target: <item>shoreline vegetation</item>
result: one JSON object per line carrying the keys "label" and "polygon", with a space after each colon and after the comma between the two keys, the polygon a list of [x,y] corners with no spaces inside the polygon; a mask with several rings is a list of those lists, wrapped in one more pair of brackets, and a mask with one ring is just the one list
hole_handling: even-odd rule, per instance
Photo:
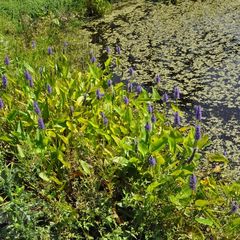
{"label": "shoreline vegetation", "polygon": [[[20,28],[12,25],[12,21],[1,14],[1,19],[5,19],[0,30],[0,169],[0,238],[5,240],[20,239],[27,240],[44,239],[101,239],[105,240],[130,239],[237,239],[239,235],[240,219],[239,215],[240,183],[221,175],[228,163],[228,159],[220,153],[208,153],[207,148],[211,143],[210,137],[202,130],[202,116],[204,112],[201,106],[195,106],[194,125],[184,124],[182,120],[183,113],[179,107],[179,100],[181,96],[181,86],[175,86],[172,92],[163,92],[161,88],[161,75],[156,75],[153,85],[147,88],[135,78],[135,68],[129,67],[127,80],[114,81],[114,76],[120,70],[122,50],[120,46],[108,47],[103,51],[107,56],[105,63],[99,63],[95,52],[89,47],[87,37],[79,42],[75,39],[80,22],[64,20],[64,16],[48,13],[43,16],[40,11],[41,20],[32,25],[32,20],[23,20],[25,16],[12,14],[12,19],[20,22]],[[101,15],[111,8],[109,1],[70,1],[51,1],[49,8],[67,9],[72,4],[90,4],[90,15]],[[8,15],[14,1],[3,1],[0,12],[5,11]],[[27,9],[34,8],[33,2],[28,0],[29,5],[23,5]],[[65,31],[69,31],[71,36],[66,39]],[[41,4],[44,0],[34,1]],[[36,16],[33,10],[31,18]]]}

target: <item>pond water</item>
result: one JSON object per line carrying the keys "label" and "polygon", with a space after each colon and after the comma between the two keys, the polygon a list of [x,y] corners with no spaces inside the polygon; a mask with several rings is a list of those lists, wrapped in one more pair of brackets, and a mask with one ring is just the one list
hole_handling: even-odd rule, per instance
{"label": "pond water", "polygon": [[93,47],[98,53],[98,58],[102,61],[106,58],[105,47],[109,46],[113,48],[117,43],[122,49],[121,57],[123,66],[123,78],[127,79],[129,66],[136,70],[136,80],[152,84],[157,73],[161,75],[161,89],[171,94],[174,86],[178,86],[181,90],[181,107],[186,113],[186,119],[193,121],[193,111],[194,105],[201,105],[204,110],[203,130],[212,136],[213,144],[210,150],[226,151],[227,156],[236,164],[238,164],[240,155],[239,151],[240,145],[240,97],[239,93],[240,79],[240,0],[216,0],[200,2],[184,1],[176,5],[165,5],[151,1],[136,0],[125,2],[117,5],[111,14],[102,19],[94,21],[85,28],[90,34]]}

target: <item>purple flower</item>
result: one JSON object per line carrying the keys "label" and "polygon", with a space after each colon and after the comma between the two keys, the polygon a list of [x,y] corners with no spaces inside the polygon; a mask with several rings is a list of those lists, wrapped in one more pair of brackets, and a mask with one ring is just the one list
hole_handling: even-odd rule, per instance
{"label": "purple flower", "polygon": [[53,50],[52,47],[48,47],[48,55],[52,55],[53,54]]}
{"label": "purple flower", "polygon": [[64,41],[64,48],[67,48],[69,44],[67,41]]}
{"label": "purple flower", "polygon": [[47,84],[47,90],[50,95],[52,92],[52,88],[50,84]]}
{"label": "purple flower", "polygon": [[28,73],[30,72],[26,70],[24,74],[27,81],[28,79],[29,81],[32,80],[32,77],[30,73]]}
{"label": "purple flower", "polygon": [[156,117],[153,113],[151,117],[151,122],[154,123],[156,123]]}
{"label": "purple flower", "polygon": [[36,41],[34,39],[32,42],[32,48],[35,49],[36,47]]}
{"label": "purple flower", "polygon": [[121,54],[121,50],[120,46],[117,45],[115,49],[117,54],[121,55],[119,54]]}
{"label": "purple flower", "polygon": [[7,78],[4,74],[2,77],[2,84],[3,88],[6,88],[7,86]]}
{"label": "purple flower", "polygon": [[97,60],[95,56],[92,56],[90,59],[91,64],[92,63],[95,63]]}
{"label": "purple flower", "polygon": [[107,45],[106,50],[107,54],[110,54],[111,52],[109,45],[108,47]]}
{"label": "purple flower", "polygon": [[167,93],[164,93],[163,98],[162,99],[164,103],[167,103],[168,101],[168,97]]}
{"label": "purple flower", "polygon": [[129,100],[125,95],[123,98],[124,103],[127,105],[129,104]]}
{"label": "purple flower", "polygon": [[45,129],[45,127],[44,123],[43,118],[40,117],[38,120],[38,125],[39,129],[43,129],[41,130]]}
{"label": "purple flower", "polygon": [[197,125],[195,128],[195,140],[198,141],[201,137],[201,129],[200,125]]}
{"label": "purple flower", "polygon": [[174,87],[174,98],[175,100],[180,98],[180,91],[178,87]]}
{"label": "purple flower", "polygon": [[231,204],[231,209],[230,214],[233,214],[237,212],[239,208],[239,204],[238,206],[237,202],[233,201]]}
{"label": "purple flower", "polygon": [[3,109],[4,105],[4,103],[1,97],[0,100],[0,109]]}
{"label": "purple flower", "polygon": [[33,105],[35,113],[38,115],[42,114],[41,113],[41,111],[38,105],[37,101],[34,101]]}
{"label": "purple flower", "polygon": [[156,159],[152,156],[150,156],[149,159],[149,163],[151,166],[155,166],[156,164]]}
{"label": "purple flower", "polygon": [[6,56],[4,60],[4,64],[8,66],[10,64],[10,60],[8,56]]}
{"label": "purple flower", "polygon": [[193,173],[190,177],[189,181],[189,185],[192,190],[195,191],[196,190],[197,178]]}
{"label": "purple flower", "polygon": [[137,94],[139,95],[142,91],[142,88],[139,84],[136,89]]}
{"label": "purple flower", "polygon": [[134,74],[134,70],[131,66],[131,68],[129,68],[129,72],[130,76],[133,76]]}
{"label": "purple flower", "polygon": [[109,88],[110,87],[112,86],[112,80],[109,79],[107,83]]}
{"label": "purple flower", "polygon": [[104,113],[102,112],[100,112],[101,118],[102,116],[103,123],[105,126],[108,125],[108,120]]}
{"label": "purple flower", "polygon": [[151,104],[149,103],[148,102],[147,109],[150,114],[154,113],[153,112],[153,108]]}
{"label": "purple flower", "polygon": [[157,75],[156,78],[156,83],[159,84],[161,80],[160,75]]}
{"label": "purple flower", "polygon": [[201,106],[196,106],[195,109],[195,116],[197,120],[201,121],[202,119],[202,110]]}
{"label": "purple flower", "polygon": [[180,117],[178,112],[175,112],[174,119],[174,124],[175,126],[179,126],[180,124]]}
{"label": "purple flower", "polygon": [[151,131],[151,126],[149,122],[147,122],[145,126],[145,130],[148,132]]}
{"label": "purple flower", "polygon": [[132,92],[133,90],[133,85],[130,81],[128,84],[127,82],[127,90],[128,92]]}
{"label": "purple flower", "polygon": [[102,97],[105,95],[101,93],[99,89],[97,89],[96,92],[96,96],[98,100],[102,98]]}

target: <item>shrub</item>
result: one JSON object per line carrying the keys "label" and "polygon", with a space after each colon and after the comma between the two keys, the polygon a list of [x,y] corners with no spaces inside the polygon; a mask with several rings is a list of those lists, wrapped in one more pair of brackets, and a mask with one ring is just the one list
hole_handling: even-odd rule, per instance
{"label": "shrub", "polygon": [[179,95],[179,88],[174,88],[175,101],[161,91],[159,78],[147,91],[142,83],[136,82],[134,69],[130,70],[129,80],[114,81],[114,76],[118,73],[121,57],[121,50],[116,56],[111,54],[101,67],[91,51],[87,71],[81,71],[73,68],[68,59],[68,50],[66,45],[64,53],[52,48],[25,50],[32,51],[34,65],[27,62],[27,58],[9,58],[9,64],[1,64],[1,74],[7,78],[7,85],[1,88],[0,137],[3,152],[1,156],[1,179],[0,183],[2,224],[2,235],[4,239],[11,239],[15,236],[19,239],[205,239],[233,239],[238,236],[240,221],[237,213],[240,190],[240,183],[231,183],[215,178],[214,171],[205,172],[201,167],[203,162],[219,162],[226,165],[228,159],[217,153],[204,153],[204,148],[210,144],[209,138],[201,129],[201,115],[198,111],[195,127],[181,124],[182,110],[178,107]]}

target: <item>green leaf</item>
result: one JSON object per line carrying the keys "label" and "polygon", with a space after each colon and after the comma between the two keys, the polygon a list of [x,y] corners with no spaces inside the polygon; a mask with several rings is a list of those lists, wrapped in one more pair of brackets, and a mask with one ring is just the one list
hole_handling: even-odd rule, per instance
{"label": "green leaf", "polygon": [[0,136],[0,140],[7,142],[12,142],[12,139],[5,135],[4,136]]}
{"label": "green leaf", "polygon": [[89,175],[91,174],[90,167],[90,165],[86,162],[82,160],[80,160],[80,164],[82,168],[84,174]]}
{"label": "green leaf", "polygon": [[216,153],[209,153],[207,156],[209,161],[212,162],[224,162],[222,163],[226,164],[228,163],[228,159],[224,156],[222,154]]}
{"label": "green leaf", "polygon": [[208,135],[204,135],[201,139],[197,141],[197,146],[199,149],[203,149],[201,148],[205,147],[210,144],[209,138]]}
{"label": "green leaf", "polygon": [[195,201],[195,205],[201,207],[206,206],[210,204],[210,202],[206,200],[199,199]]}
{"label": "green leaf", "polygon": [[70,168],[70,163],[64,160],[63,155],[64,154],[59,151],[57,157],[57,159],[65,166],[63,167]]}
{"label": "green leaf", "polygon": [[138,149],[140,153],[141,153],[144,158],[148,152],[148,147],[147,143],[143,142],[145,141],[140,141],[138,144]]}
{"label": "green leaf", "polygon": [[159,151],[165,146],[167,142],[167,138],[163,137],[161,137],[157,139],[153,139],[153,140],[150,144],[150,151],[152,152]]}
{"label": "green leaf", "polygon": [[210,219],[206,218],[208,219],[204,218],[195,218],[195,220],[199,223],[204,225],[213,226],[214,224],[214,222]]}
{"label": "green leaf", "polygon": [[40,172],[39,175],[39,177],[45,181],[49,182],[50,180],[44,172]]}
{"label": "green leaf", "polygon": [[17,148],[19,156],[22,158],[26,157],[25,156],[25,155],[21,146],[17,144]]}
{"label": "green leaf", "polygon": [[160,183],[156,181],[152,183],[147,187],[146,191],[149,193],[153,192],[153,190],[155,190],[160,184]]}

